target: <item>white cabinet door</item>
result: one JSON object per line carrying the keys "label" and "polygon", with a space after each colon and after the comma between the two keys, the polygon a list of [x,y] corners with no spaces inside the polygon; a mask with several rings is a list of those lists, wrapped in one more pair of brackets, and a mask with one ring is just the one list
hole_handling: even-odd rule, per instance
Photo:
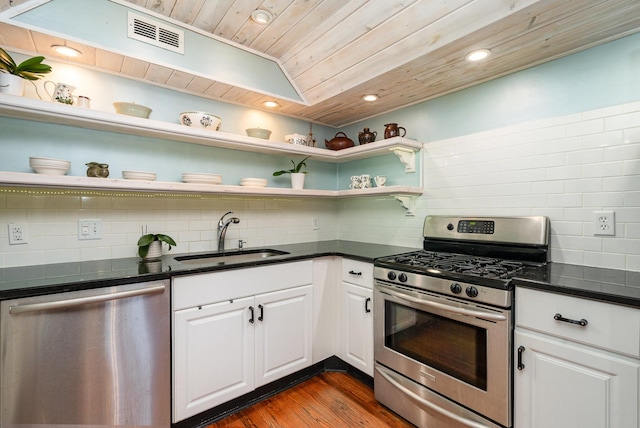
{"label": "white cabinet door", "polygon": [[313,312],[312,299],[313,293],[311,285],[292,289],[263,294],[255,296],[256,314],[256,388],[263,385],[309,366],[312,360],[312,326]]}
{"label": "white cabinet door", "polygon": [[373,350],[373,304],[372,300],[373,294],[373,290],[345,282],[342,282],[342,357],[344,361],[367,374],[373,377],[373,367],[374,363]]}
{"label": "white cabinet door", "polygon": [[251,323],[251,309],[254,305],[254,297],[249,297],[204,306],[181,310],[174,313],[174,422],[187,418],[248,392],[254,390],[254,346],[255,322]]}
{"label": "white cabinet door", "polygon": [[[640,362],[633,359],[543,335],[515,330],[515,345],[515,427],[520,428],[638,428]],[[518,349],[524,347],[521,360],[524,365],[523,370],[518,370]]]}

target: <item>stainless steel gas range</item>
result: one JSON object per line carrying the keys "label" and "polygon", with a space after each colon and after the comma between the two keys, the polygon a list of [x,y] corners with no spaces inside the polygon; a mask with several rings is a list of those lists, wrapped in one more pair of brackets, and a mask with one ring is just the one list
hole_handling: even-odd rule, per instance
{"label": "stainless steel gas range", "polygon": [[376,399],[419,427],[512,427],[512,387],[513,287],[510,280],[515,276],[526,276],[545,269],[549,253],[549,220],[545,217],[465,217],[427,216],[424,222],[423,235],[423,250],[376,259],[374,263],[375,292],[374,297],[374,351],[375,359],[374,385]]}

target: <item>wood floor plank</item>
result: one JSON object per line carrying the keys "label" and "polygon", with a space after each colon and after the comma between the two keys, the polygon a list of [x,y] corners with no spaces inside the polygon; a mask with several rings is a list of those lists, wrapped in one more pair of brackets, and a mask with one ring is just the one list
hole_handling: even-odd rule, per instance
{"label": "wood floor plank", "polygon": [[211,428],[287,428],[310,427],[319,428],[356,427],[379,428],[393,427],[404,428],[414,426],[378,403],[375,399],[372,389],[355,378],[343,372],[325,372],[289,389],[206,427]]}

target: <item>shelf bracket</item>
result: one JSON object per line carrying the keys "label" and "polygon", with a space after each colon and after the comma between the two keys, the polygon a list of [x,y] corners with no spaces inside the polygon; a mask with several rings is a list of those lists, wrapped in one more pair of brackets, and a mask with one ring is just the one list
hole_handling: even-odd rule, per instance
{"label": "shelf bracket", "polygon": [[418,196],[404,195],[394,195],[393,197],[400,202],[402,206],[406,209],[406,216],[415,216],[415,211],[414,213],[417,197]]}
{"label": "shelf bracket", "polygon": [[405,172],[407,173],[416,171],[415,164],[415,151],[401,147],[396,147],[392,148],[389,148],[400,160],[405,166]]}

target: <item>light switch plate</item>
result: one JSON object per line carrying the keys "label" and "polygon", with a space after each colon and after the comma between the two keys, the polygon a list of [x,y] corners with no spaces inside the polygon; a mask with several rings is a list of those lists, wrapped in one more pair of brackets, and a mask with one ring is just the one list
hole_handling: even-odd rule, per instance
{"label": "light switch plate", "polygon": [[79,219],[78,222],[78,240],[97,240],[102,239],[102,221],[99,219]]}

